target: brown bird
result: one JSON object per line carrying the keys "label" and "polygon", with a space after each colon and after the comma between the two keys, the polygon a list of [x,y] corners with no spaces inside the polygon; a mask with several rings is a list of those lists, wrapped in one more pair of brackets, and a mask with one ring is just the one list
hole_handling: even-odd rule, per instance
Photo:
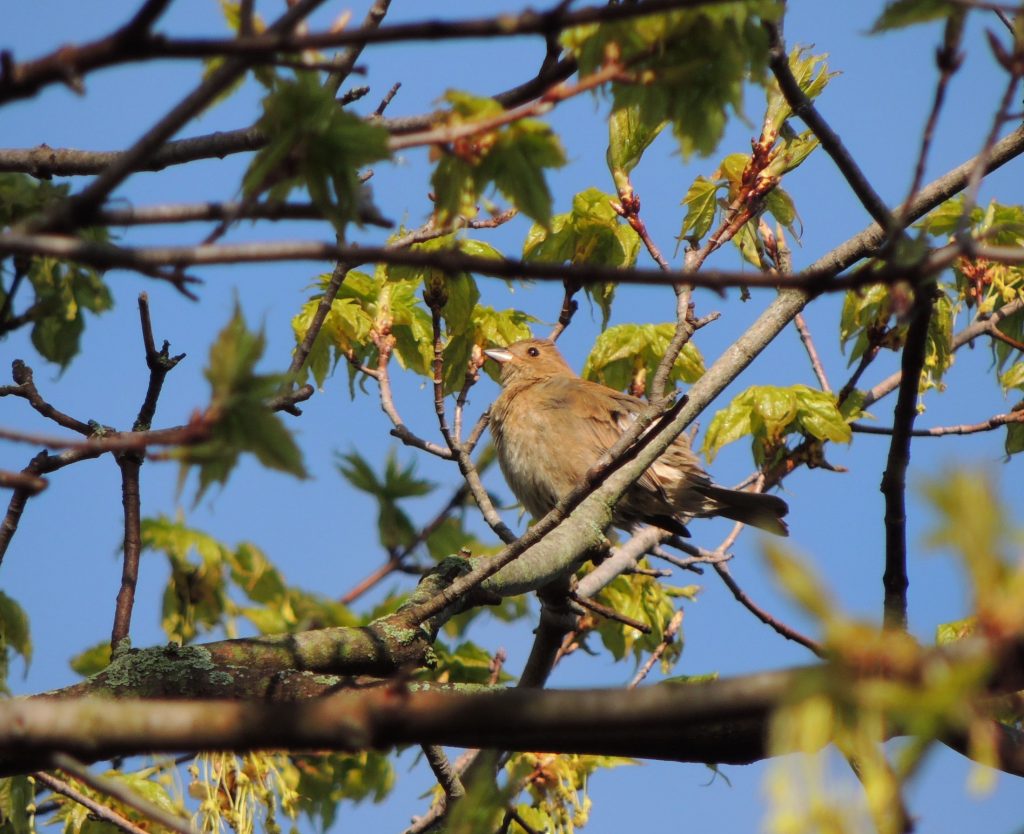
{"label": "brown bird", "polygon": [[[642,400],[577,376],[550,339],[525,339],[503,348],[483,351],[491,359],[500,364],[502,392],[491,408],[490,424],[501,469],[512,491],[532,516],[539,519],[583,479],[586,472],[621,435],[646,405]],[[786,502],[776,496],[728,489],[711,483],[685,437],[680,435],[624,494],[615,508],[613,524],[626,530],[645,522],[683,536],[689,535],[681,516],[723,516],[780,535],[789,535],[782,517],[789,511]]]}

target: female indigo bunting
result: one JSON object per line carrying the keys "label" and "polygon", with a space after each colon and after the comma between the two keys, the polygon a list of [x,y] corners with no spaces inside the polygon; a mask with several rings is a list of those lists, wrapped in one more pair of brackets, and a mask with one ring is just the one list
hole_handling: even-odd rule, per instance
{"label": "female indigo bunting", "polygon": [[[526,339],[503,348],[483,351],[491,359],[500,364],[502,392],[492,406],[490,424],[502,471],[513,493],[533,517],[540,518],[581,481],[588,470],[628,427],[646,404],[639,399],[577,376],[550,339]],[[789,511],[786,502],[776,496],[728,489],[713,484],[700,465],[686,438],[681,434],[624,494],[615,508],[613,524],[629,530],[639,523],[648,523],[683,536],[689,535],[680,516],[723,516],[782,536],[789,532],[782,518]]]}

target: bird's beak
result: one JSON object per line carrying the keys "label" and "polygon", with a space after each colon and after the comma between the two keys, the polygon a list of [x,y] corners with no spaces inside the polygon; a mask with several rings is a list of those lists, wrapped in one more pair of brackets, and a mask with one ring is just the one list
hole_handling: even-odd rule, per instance
{"label": "bird's beak", "polygon": [[500,348],[495,348],[491,349],[483,350],[484,355],[501,365],[510,361],[513,357],[509,350]]}

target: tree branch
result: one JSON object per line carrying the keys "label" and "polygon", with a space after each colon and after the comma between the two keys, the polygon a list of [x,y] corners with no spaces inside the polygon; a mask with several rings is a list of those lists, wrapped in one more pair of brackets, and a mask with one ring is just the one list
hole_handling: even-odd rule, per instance
{"label": "tree branch", "polygon": [[910,323],[901,361],[902,380],[894,413],[894,427],[881,489],[885,499],[885,531],[886,547],[883,583],[885,588],[884,621],[886,627],[903,630],[907,629],[907,602],[906,593],[909,583],[906,564],[906,513],[905,500],[906,474],[910,458],[911,433],[916,415],[919,383],[925,360],[928,331],[932,315],[937,288],[933,282],[918,285],[915,291]]}

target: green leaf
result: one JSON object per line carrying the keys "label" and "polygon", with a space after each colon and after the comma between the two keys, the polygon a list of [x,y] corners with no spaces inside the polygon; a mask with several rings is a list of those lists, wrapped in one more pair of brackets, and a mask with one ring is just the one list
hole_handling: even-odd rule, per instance
{"label": "green leaf", "polygon": [[276,393],[283,378],[278,375],[261,375],[254,372],[265,348],[263,332],[254,333],[248,329],[240,309],[236,307],[233,317],[218,336],[211,348],[208,365],[204,372],[211,386],[211,401],[206,417],[213,422],[209,438],[201,443],[180,448],[173,453],[182,463],[182,477],[189,466],[198,466],[199,473],[198,501],[210,485],[226,481],[242,453],[251,452],[264,465],[302,478],[306,476],[299,448],[279,417],[266,408],[265,401]]}
{"label": "green leaf", "polygon": [[[431,182],[435,197],[436,222],[442,226],[459,214],[470,216],[475,213],[475,203],[493,186],[524,214],[546,227],[551,217],[551,195],[546,183],[544,169],[562,167],[566,160],[560,141],[548,125],[535,119],[522,119],[490,131],[484,130],[454,142],[450,150],[445,151],[434,172]],[[497,101],[450,90],[445,97],[453,106],[446,123],[453,127],[485,120],[504,111]]]}
{"label": "green leaf", "polygon": [[[63,370],[79,352],[86,321],[85,310],[98,315],[113,308],[113,298],[103,279],[103,271],[75,263],[44,257],[31,257],[19,262],[16,268],[22,268],[35,297],[26,300],[25,310],[19,315],[24,324],[31,326],[30,336],[33,346],[43,358],[58,365]],[[70,188],[66,185],[56,185],[21,174],[0,174],[0,229],[52,208],[66,199]],[[81,241],[103,244],[109,242],[110,234],[105,228],[95,227],[79,231]],[[5,290],[0,285],[0,308],[4,307],[7,300]],[[0,322],[0,332],[15,326],[8,322]],[[8,315],[15,316],[16,307],[8,306]]]}
{"label": "green leaf", "polygon": [[846,417],[838,408],[833,394],[799,384],[786,388],[767,386],[752,386],[740,394],[724,409],[715,414],[706,434],[702,450],[710,462],[723,446],[748,434],[754,438],[754,458],[759,464],[764,462],[771,451],[781,445],[788,434],[798,433],[821,441],[850,442],[853,436]]}
{"label": "green leaf", "polygon": [[1007,433],[1004,446],[1005,451],[1008,456],[1024,451],[1024,422],[1007,423]]}
{"label": "green leaf", "polygon": [[1024,390],[1024,361],[1017,363],[999,377],[999,383],[1003,390],[1004,394],[1010,389],[1017,388]]}
{"label": "green leaf", "polygon": [[11,655],[15,654],[21,657],[27,669],[32,657],[32,647],[28,617],[19,603],[2,591],[0,591],[0,693],[8,693],[7,678]]}
{"label": "green leaf", "polygon": [[761,239],[757,232],[757,226],[756,221],[752,220],[743,225],[732,238],[732,242],[746,261],[760,270],[764,267],[763,256],[763,247]]}
{"label": "green leaf", "polygon": [[243,179],[243,191],[248,199],[267,191],[272,200],[281,201],[296,187],[304,187],[321,210],[339,228],[349,221],[358,219],[365,198],[358,174],[359,167],[390,157],[388,132],[383,126],[369,123],[346,111],[339,105],[329,87],[321,84],[317,73],[300,71],[291,79],[275,78],[270,93],[263,100],[263,115],[256,125],[268,139],[266,146],[256,153]]}
{"label": "green leaf", "polygon": [[958,642],[970,636],[975,632],[977,624],[977,618],[972,616],[960,620],[939,624],[936,628],[936,645],[949,645]]}
{"label": "green leaf", "polygon": [[609,140],[606,155],[606,160],[619,194],[629,188],[629,174],[639,162],[644,152],[667,124],[665,120],[655,123],[645,121],[638,106],[630,106],[614,109],[609,118]]}
{"label": "green leaf", "polygon": [[781,177],[795,169],[819,146],[820,142],[811,131],[806,131],[798,135],[786,137],[774,150],[772,160],[764,169],[762,176],[770,176]]}
{"label": "green leaf", "polygon": [[[816,55],[810,54],[809,49],[803,46],[798,46],[789,53],[789,66],[802,92],[812,100],[818,96],[836,73],[829,73],[826,61],[827,54]],[[792,115],[792,110],[776,81],[773,77],[766,87],[767,104],[764,127],[773,134],[780,132],[784,124]]]}
{"label": "green leaf", "polygon": [[36,806],[35,781],[27,775],[17,775],[0,779],[0,833],[5,834],[36,834],[35,815],[34,810]]}
{"label": "green leaf", "polygon": [[110,664],[111,656],[110,640],[105,640],[98,643],[80,653],[71,659],[70,664],[73,671],[85,678],[98,673],[104,669]]}
{"label": "green leaf", "polygon": [[891,0],[874,23],[870,32],[876,33],[946,18],[963,11],[955,3],[948,0]]}
{"label": "green leaf", "polygon": [[[616,198],[593,187],[575,195],[571,212],[554,216],[548,228],[539,224],[532,227],[524,244],[523,255],[525,260],[557,263],[594,264],[605,266],[627,268],[635,265],[640,245],[639,237],[631,227],[622,222],[612,205]],[[615,288],[614,284],[590,284],[585,287],[586,292],[602,311],[602,328],[608,324]]]}
{"label": "green leaf", "polygon": [[852,441],[852,431],[844,414],[837,408],[835,396],[831,393],[801,385],[797,385],[792,388],[797,399],[798,407],[798,425],[802,432],[820,440],[847,443]]}
{"label": "green leaf", "polygon": [[[639,394],[637,381],[642,380],[643,391],[649,390],[658,366],[674,335],[675,325],[671,323],[658,324],[636,324],[618,325],[608,328],[598,337],[584,366],[582,376],[620,390],[630,389]],[[680,381],[691,384],[701,377],[705,370],[703,357],[692,341],[686,344],[676,360],[667,380],[670,386]]]}
{"label": "green leaf", "polygon": [[713,222],[717,209],[717,201],[720,185],[699,175],[689,189],[683,201],[683,205],[687,206],[687,212],[680,231],[679,240],[691,236],[699,240],[707,233]]}
{"label": "green leaf", "polygon": [[764,83],[767,63],[767,36],[761,24],[764,19],[777,19],[781,11],[777,3],[755,0],[664,13],[635,19],[573,28],[562,33],[561,42],[578,60],[581,78],[598,71],[610,54],[619,55],[633,77],[643,78],[643,83],[611,83],[612,112],[631,108],[639,125],[657,125],[669,121],[684,158],[694,153],[711,154],[720,139],[731,110],[741,112],[746,82]]}
{"label": "green leaf", "polygon": [[753,429],[753,407],[748,398],[740,396],[734,399],[726,408],[716,412],[705,435],[702,450],[709,463],[713,461],[718,452],[723,446],[751,433]]}
{"label": "green leaf", "polygon": [[[456,683],[487,684],[491,681],[493,657],[489,652],[476,644],[466,641],[449,650],[439,642],[433,646],[437,659],[437,666],[431,670],[430,679],[442,683]],[[512,676],[502,671],[498,680],[502,682],[512,681]]]}
{"label": "green leaf", "polygon": [[952,302],[945,293],[940,293],[934,303],[926,340],[925,361],[920,388],[922,392],[934,387],[944,390],[942,379],[953,362],[953,330],[956,312]]}
{"label": "green leaf", "polygon": [[378,505],[378,530],[382,546],[390,551],[402,547],[408,547],[415,539],[417,531],[410,518],[398,505],[399,500],[427,495],[436,488],[432,482],[415,477],[416,464],[414,459],[404,468],[400,466],[393,449],[388,454],[382,478],[378,477],[367,460],[355,451],[338,456],[338,469],[352,486],[374,497]]}
{"label": "green leaf", "polygon": [[[109,289],[102,279],[102,273],[94,269],[50,258],[35,258],[30,261],[27,276],[35,295],[30,319],[32,323],[31,338],[34,347],[44,358],[65,368],[78,353],[85,326],[84,312],[102,313],[113,308],[113,300]],[[96,242],[106,242],[106,232],[93,231],[84,233],[81,237]]]}

